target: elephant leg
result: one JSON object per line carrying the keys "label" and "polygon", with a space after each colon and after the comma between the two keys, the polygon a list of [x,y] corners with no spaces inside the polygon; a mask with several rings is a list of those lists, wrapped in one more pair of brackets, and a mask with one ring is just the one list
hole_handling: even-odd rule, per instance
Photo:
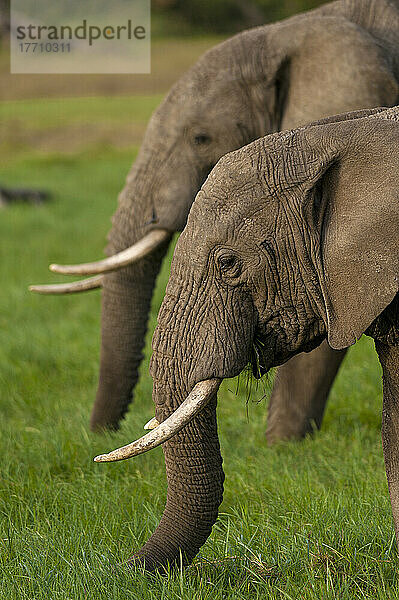
{"label": "elephant leg", "polygon": [[288,361],[277,370],[274,386],[269,406],[266,436],[269,445],[281,440],[300,439],[313,431],[315,427],[320,428],[328,396],[335,377],[347,350],[334,351],[325,341],[310,353],[302,353]]}
{"label": "elephant leg", "polygon": [[376,342],[376,348],[383,371],[383,400],[382,423],[382,440],[385,465],[395,529],[397,545],[399,549],[399,347],[389,346]]}

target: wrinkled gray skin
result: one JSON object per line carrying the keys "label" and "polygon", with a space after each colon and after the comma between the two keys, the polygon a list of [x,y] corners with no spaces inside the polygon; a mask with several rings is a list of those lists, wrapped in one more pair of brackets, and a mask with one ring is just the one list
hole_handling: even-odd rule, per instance
{"label": "wrinkled gray skin", "polygon": [[[330,347],[339,351],[354,343],[364,332],[374,338],[384,373],[383,445],[394,518],[397,534],[399,530],[399,407],[399,184],[397,178],[399,166],[399,108],[383,112],[371,111],[342,116],[301,129],[265,137],[221,159],[199,192],[175,251],[169,280],[154,335],[151,368],[156,417],[161,422],[173,412],[198,382],[214,378],[229,378],[238,375],[250,361],[257,376],[328,339]],[[224,477],[218,439],[215,397],[205,410],[163,446],[168,480],[167,505],[159,527],[147,543],[131,560],[143,562],[149,571],[179,562],[180,552],[187,564],[208,537],[222,499]]]}
{"label": "wrinkled gray skin", "polygon": [[[133,244],[154,228],[166,228],[172,233],[183,229],[194,197],[210,170],[223,155],[268,133],[297,126],[322,117],[354,109],[395,104],[398,98],[399,62],[399,20],[397,3],[384,0],[342,0],[279,23],[244,32],[210,50],[196,64],[173,88],[151,119],[139,154],[121,194],[109,238],[108,255],[113,254]],[[97,396],[91,419],[91,429],[117,428],[128,407],[138,376],[154,283],[167,248],[167,243],[138,264],[105,276],[103,294],[101,362]],[[335,351],[324,345],[312,354],[299,357],[280,369],[272,398],[268,424],[268,442],[288,437],[299,438],[312,429],[312,423],[320,424],[328,393],[345,351]]]}

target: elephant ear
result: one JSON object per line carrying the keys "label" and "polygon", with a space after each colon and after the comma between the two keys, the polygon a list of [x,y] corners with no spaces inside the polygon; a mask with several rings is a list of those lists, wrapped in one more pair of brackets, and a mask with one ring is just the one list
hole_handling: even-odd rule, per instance
{"label": "elephant ear", "polygon": [[393,300],[399,289],[399,124],[394,121],[397,117],[398,108],[370,117],[306,128],[301,132],[305,139],[305,154],[308,164],[312,164],[314,185],[308,194],[303,209],[309,228],[316,237],[314,244],[319,249],[318,264],[320,282],[326,310],[328,338],[329,345],[335,349],[342,349],[356,342],[371,324]]}
{"label": "elephant ear", "polygon": [[397,103],[399,89],[382,49],[370,33],[346,19],[338,16],[322,17],[314,16],[293,21],[289,20],[282,23],[279,29],[275,29],[276,38],[274,47],[279,48],[282,43],[289,49],[277,72],[276,83],[279,98],[277,103],[281,110],[279,130],[290,129],[330,115],[346,112],[355,108],[370,108],[378,106],[391,106]]}

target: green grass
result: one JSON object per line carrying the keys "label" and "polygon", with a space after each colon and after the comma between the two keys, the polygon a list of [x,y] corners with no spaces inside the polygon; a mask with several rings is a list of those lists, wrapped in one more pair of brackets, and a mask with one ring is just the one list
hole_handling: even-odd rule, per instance
{"label": "green grass", "polygon": [[11,101],[5,101],[0,104],[0,124],[5,125],[17,121],[23,121],[24,125],[36,130],[58,126],[61,122],[64,126],[106,121],[117,123],[133,120],[141,122],[147,121],[162,99],[162,94],[149,96],[140,96],[135,98],[127,97],[87,98],[71,98],[67,100],[61,98],[45,99],[45,108],[43,99]]}
{"label": "green grass", "polygon": [[[54,190],[54,201],[39,208],[16,206],[0,213],[0,279],[2,288],[0,312],[0,562],[0,599],[69,599],[118,600],[135,599],[333,599],[396,599],[398,563],[393,542],[393,529],[380,443],[381,388],[379,367],[371,342],[365,338],[350,353],[335,384],[321,433],[299,444],[290,443],[267,449],[264,438],[266,406],[263,387],[253,388],[248,406],[245,384],[236,396],[234,381],[225,381],[219,396],[219,426],[226,478],[224,501],[211,536],[191,568],[163,579],[129,572],[117,565],[142,544],[157,525],[165,502],[165,477],[161,449],[126,462],[111,464],[93,464],[92,457],[141,435],[143,425],[153,414],[148,364],[150,335],[135,402],[119,433],[100,436],[88,432],[88,418],[96,387],[100,333],[100,297],[97,293],[68,297],[45,297],[28,294],[27,285],[58,280],[46,270],[48,263],[100,258],[116,199],[136,150],[96,149],[75,155],[45,154],[31,150],[30,156],[8,155],[0,168],[1,183],[35,185]],[[41,123],[51,119],[51,104],[17,103],[15,113],[22,121],[35,111]],[[152,331],[168,274],[165,263],[154,300],[151,321]],[[79,119],[80,101],[67,101],[64,108],[70,119]],[[131,100],[133,113],[147,114],[141,99]],[[105,114],[96,107],[99,120]]]}

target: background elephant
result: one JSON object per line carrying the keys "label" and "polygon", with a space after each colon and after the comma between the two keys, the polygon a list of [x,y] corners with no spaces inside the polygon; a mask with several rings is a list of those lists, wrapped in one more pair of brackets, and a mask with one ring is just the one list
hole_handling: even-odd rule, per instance
{"label": "background elephant", "polygon": [[222,499],[224,478],[216,424],[216,394],[222,379],[237,376],[250,362],[256,378],[302,351],[309,351],[327,338],[330,346],[339,351],[354,343],[365,332],[374,338],[384,373],[383,444],[396,532],[399,528],[399,470],[397,458],[399,422],[398,406],[399,394],[399,217],[397,172],[399,165],[399,107],[388,111],[364,111],[322,121],[301,129],[262,138],[220,160],[198,194],[175,250],[170,276],[153,339],[151,367],[156,417],[160,425],[144,438],[107,455],[98,456],[96,461],[121,460],[163,443],[168,483],[166,508],[157,530],[131,561],[143,561],[149,571],[181,560],[189,562],[209,535]]}
{"label": "background elephant", "polygon": [[[92,280],[38,291],[78,291],[103,285],[101,361],[97,396],[91,419],[91,429],[117,428],[132,398],[132,391],[137,381],[154,283],[172,233],[183,229],[195,194],[220,157],[268,133],[300,125],[325,116],[358,108],[395,104],[398,97],[398,56],[399,16],[396,3],[385,0],[342,0],[276,24],[262,27],[239,34],[207,52],[173,88],[150,120],[139,155],[129,174],[114,217],[107,252],[111,256],[125,250],[123,255],[95,264],[65,267],[54,265],[53,270],[64,273],[86,274],[107,273]],[[335,352],[326,345],[312,354],[293,361],[279,374],[272,398],[268,430],[269,441],[287,437],[301,437],[312,428],[312,423],[320,424],[329,389],[345,352]]]}

